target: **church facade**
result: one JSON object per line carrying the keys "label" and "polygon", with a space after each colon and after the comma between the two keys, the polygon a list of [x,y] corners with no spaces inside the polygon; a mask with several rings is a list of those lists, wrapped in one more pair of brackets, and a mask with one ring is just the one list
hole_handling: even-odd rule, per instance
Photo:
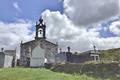
{"label": "church facade", "polygon": [[58,45],[47,40],[46,39],[46,25],[44,23],[42,18],[40,18],[38,23],[36,23],[36,33],[35,40],[34,40],[27,42],[23,43],[21,42],[20,57],[20,64],[21,66],[32,67],[39,67],[44,66],[45,63],[51,64],[55,64],[55,56],[58,52]]}

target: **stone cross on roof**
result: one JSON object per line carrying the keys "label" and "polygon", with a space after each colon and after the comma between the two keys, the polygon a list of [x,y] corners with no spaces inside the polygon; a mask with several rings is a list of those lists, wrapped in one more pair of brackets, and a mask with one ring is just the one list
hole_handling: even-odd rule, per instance
{"label": "stone cross on roof", "polygon": [[69,53],[71,49],[69,45],[67,48]]}

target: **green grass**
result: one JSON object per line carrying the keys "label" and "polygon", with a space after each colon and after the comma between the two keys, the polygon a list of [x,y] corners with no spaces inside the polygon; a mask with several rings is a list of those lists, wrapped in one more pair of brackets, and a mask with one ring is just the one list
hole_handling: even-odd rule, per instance
{"label": "green grass", "polygon": [[75,75],[74,73],[74,75],[62,73],[56,72],[51,71],[46,69],[40,68],[3,68],[5,69],[1,68],[0,71],[0,80],[102,80],[100,79],[95,79],[91,77],[87,77],[86,75],[76,75],[78,74]]}

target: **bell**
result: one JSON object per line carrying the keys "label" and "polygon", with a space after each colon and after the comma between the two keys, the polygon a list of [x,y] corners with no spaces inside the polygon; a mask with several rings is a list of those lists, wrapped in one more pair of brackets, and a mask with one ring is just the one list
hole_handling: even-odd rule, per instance
{"label": "bell", "polygon": [[42,34],[42,30],[40,30],[40,34]]}

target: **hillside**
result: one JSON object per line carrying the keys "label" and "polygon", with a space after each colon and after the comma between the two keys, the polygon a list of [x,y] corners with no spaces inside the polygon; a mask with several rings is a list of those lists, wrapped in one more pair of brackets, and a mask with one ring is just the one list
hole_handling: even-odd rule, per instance
{"label": "hillside", "polygon": [[87,75],[79,75],[75,74],[77,75],[74,74],[74,75],[62,73],[50,71],[50,70],[38,68],[8,68],[4,69],[6,68],[2,69],[1,67],[0,72],[0,80],[102,80],[97,78],[97,79],[90,77],[85,76]]}
{"label": "hillside", "polygon": [[116,49],[103,50],[101,52],[101,56],[102,60],[106,60],[115,61],[120,61],[120,48],[116,48]]}

